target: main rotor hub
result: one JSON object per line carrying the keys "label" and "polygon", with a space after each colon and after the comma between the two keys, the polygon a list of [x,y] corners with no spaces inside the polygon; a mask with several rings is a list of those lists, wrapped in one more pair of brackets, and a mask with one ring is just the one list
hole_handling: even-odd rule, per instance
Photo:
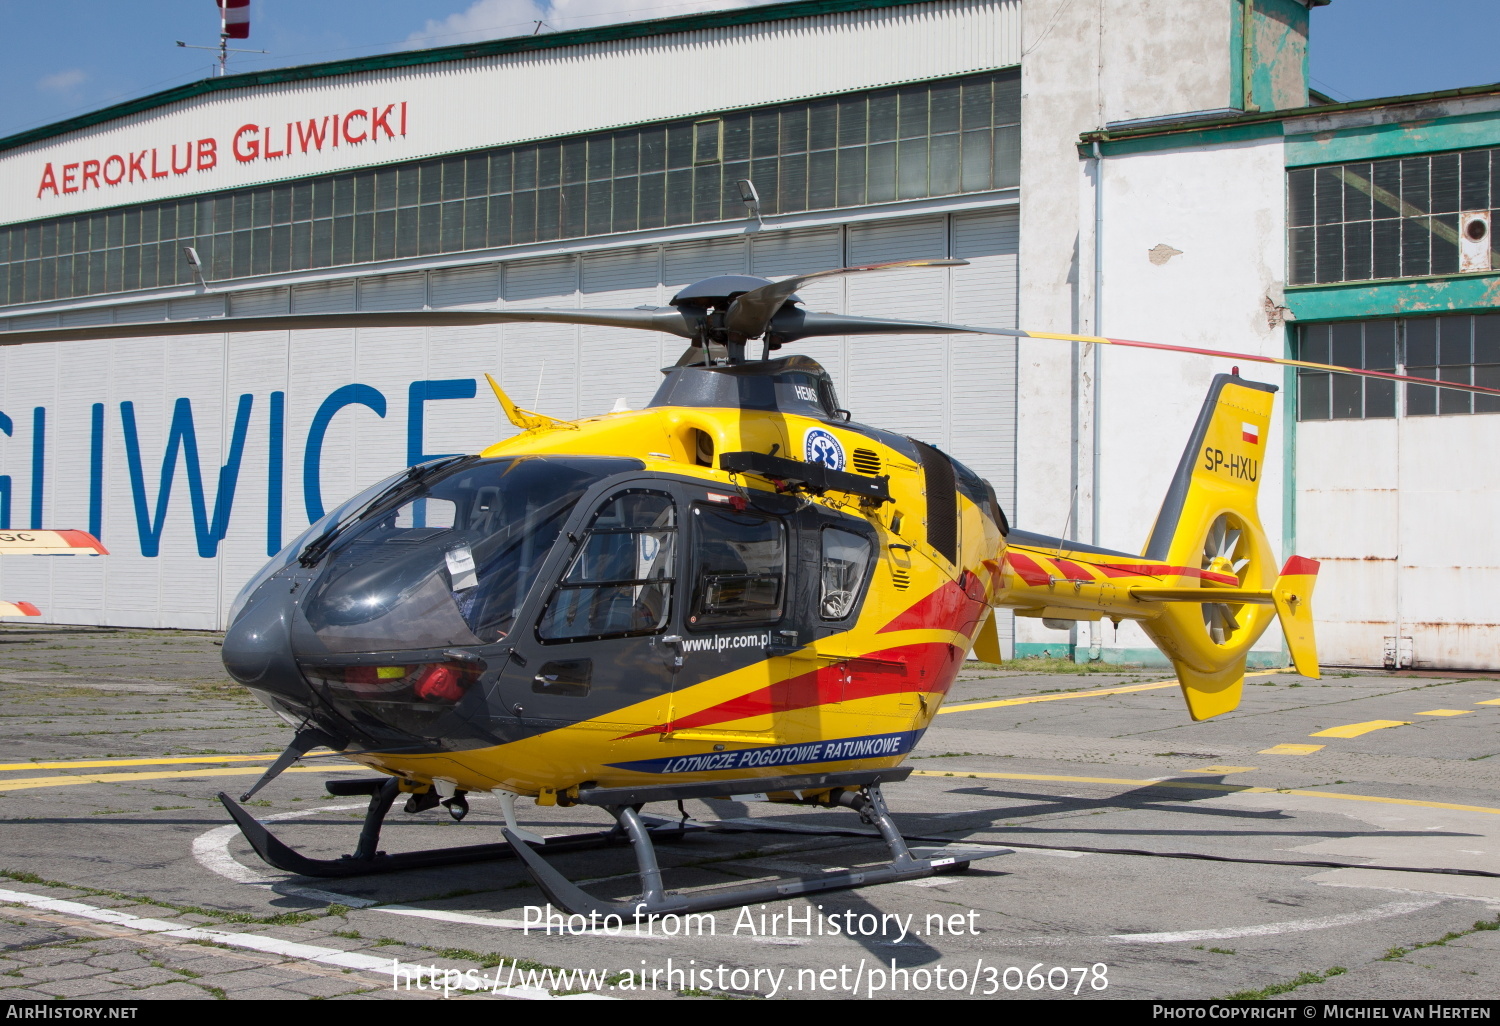
{"label": "main rotor hub", "polygon": [[[708,309],[726,310],[731,302],[740,295],[773,283],[767,279],[746,275],[721,275],[702,280],[687,286],[671,298],[670,304],[677,307],[692,306]],[[800,302],[800,298],[794,295],[787,298],[786,302]]]}

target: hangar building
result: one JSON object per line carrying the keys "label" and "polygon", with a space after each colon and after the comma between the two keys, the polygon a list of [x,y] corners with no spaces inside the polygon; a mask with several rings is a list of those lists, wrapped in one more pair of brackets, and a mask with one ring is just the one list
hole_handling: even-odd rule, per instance
{"label": "hangar building", "polygon": [[[430,309],[496,303],[550,307],[662,305],[685,283],[723,272],[769,276],[913,257],[962,256],[969,266],[835,279],[801,291],[808,307],[839,312],[1107,334],[1273,355],[1346,337],[1292,325],[1342,321],[1321,200],[1303,225],[1301,166],[1324,163],[1313,141],[1373,116],[1357,105],[1310,106],[1306,77],[1308,7],[1327,0],[1150,0],[1103,12],[1059,0],[805,0],[798,2],[221,77],[198,82],[0,140],[0,329],[311,311]],[[239,585],[322,510],[399,467],[438,454],[475,450],[512,431],[482,385],[488,370],[523,404],[562,418],[645,404],[681,342],[623,331],[546,326],[222,333],[206,323],[198,336],[0,347],[0,525],[89,527],[112,549],[103,560],[13,560],[0,567],[0,592],[37,603],[52,622],[219,628]],[[970,336],[814,340],[798,347],[827,365],[855,415],[943,447],[990,479],[1015,523],[1135,552],[1143,542],[1217,361]],[[1377,433],[1405,422],[1319,423],[1313,385],[1248,363],[1243,374],[1293,387],[1304,403],[1263,471],[1262,506],[1270,535],[1333,557],[1364,542],[1316,526],[1348,519],[1310,468],[1353,445],[1370,461],[1389,464]],[[1068,633],[1008,620],[1001,635],[1014,653],[1140,661],[1144,638],[1086,622]],[[1384,633],[1351,628],[1340,659],[1379,663]],[[1368,612],[1331,599],[1335,574],[1320,593],[1328,638]],[[1394,290],[1447,273],[1435,256],[1420,272],[1401,264]],[[1393,300],[1359,308],[1367,320],[1411,309]],[[1468,147],[1467,137],[1426,134],[1427,149]],[[1256,657],[1268,665],[1282,658],[1273,634]],[[1492,640],[1451,657],[1476,666]],[[1338,150],[1332,161],[1371,160],[1371,153]]]}

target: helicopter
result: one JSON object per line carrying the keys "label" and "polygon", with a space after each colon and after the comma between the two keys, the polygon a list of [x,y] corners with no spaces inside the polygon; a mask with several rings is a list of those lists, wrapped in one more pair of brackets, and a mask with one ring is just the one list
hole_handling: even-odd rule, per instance
{"label": "helicopter", "polygon": [[[0,555],[108,555],[107,551],[99,540],[87,532],[76,530],[16,530],[0,529]],[[40,617],[41,609],[29,602],[0,600],[0,617]]]}
{"label": "helicopter", "polygon": [[[214,331],[542,322],[633,328],[673,334],[690,343],[647,406],[565,421],[519,407],[491,377],[493,393],[518,433],[477,453],[431,460],[376,483],[318,519],[248,582],[232,605],[222,651],[226,671],[295,730],[291,743],[240,800],[218,796],[259,856],[274,867],[306,876],[341,877],[517,857],[553,904],[579,914],[687,913],[952,872],[1009,849],[977,846],[909,847],[891,818],[881,787],[896,782],[968,655],[1000,662],[995,609],[1061,626],[1102,619],[1136,622],[1173,664],[1191,718],[1201,721],[1237,708],[1250,646],[1278,619],[1297,673],[1318,677],[1311,604],[1319,564],[1293,554],[1278,568],[1255,506],[1277,388],[1233,373],[1214,376],[1159,513],[1139,555],[1013,528],[988,482],[937,447],[853,420],[817,361],[776,351],[805,337],[915,332],[984,334],[1167,350],[1492,392],[1496,390],[1303,361],[1098,337],[828,314],[802,310],[795,290],[823,276],[962,264],[961,260],[917,260],[835,269],[781,280],[725,274],[682,288],[667,306],[619,310],[462,309],[214,318]],[[890,853],[883,866],[687,894],[667,890],[653,845],[691,830],[690,823],[642,814],[644,805],[692,799],[764,800],[854,811],[878,830]],[[330,793],[370,797],[356,851],[340,859],[309,858],[282,842],[239,804],[320,745],[379,774],[328,783]],[[441,807],[460,820],[474,793],[495,795],[504,815],[503,842],[388,854],[378,849],[382,823],[399,797],[410,814]],[[596,898],[550,865],[549,854],[629,844],[636,856],[640,895],[623,903]],[[593,805],[616,820],[611,830],[542,838],[516,823],[517,797],[546,808]],[[202,333],[201,321],[6,332],[0,342]]]}

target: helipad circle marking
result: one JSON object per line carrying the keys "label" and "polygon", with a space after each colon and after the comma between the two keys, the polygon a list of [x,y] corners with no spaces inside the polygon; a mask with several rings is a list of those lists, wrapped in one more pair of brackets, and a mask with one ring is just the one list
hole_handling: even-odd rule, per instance
{"label": "helipad circle marking", "polygon": [[[288,883],[289,877],[256,870],[239,863],[228,851],[229,841],[240,834],[239,826],[232,824],[210,829],[193,840],[192,855],[200,865],[218,875],[242,884],[269,887],[278,893],[303,897],[330,904],[338,903],[354,907],[366,907],[374,902],[335,892]],[[299,810],[259,817],[261,823],[303,818],[325,812],[353,810],[366,807],[365,802]]]}
{"label": "helipad circle marking", "polygon": [[1169,943],[1228,939],[1312,931],[1352,925],[1408,914],[1443,903],[1444,899],[1394,902],[1360,911],[1315,918],[1233,928],[1111,935],[1106,939],[1120,943]]}

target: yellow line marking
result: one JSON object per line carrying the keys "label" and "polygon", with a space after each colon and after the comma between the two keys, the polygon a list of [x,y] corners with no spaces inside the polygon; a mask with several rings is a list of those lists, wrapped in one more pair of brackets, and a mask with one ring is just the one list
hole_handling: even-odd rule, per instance
{"label": "yellow line marking", "polygon": [[105,768],[112,767],[225,762],[268,761],[277,757],[277,753],[252,755],[230,755],[144,759],[119,759],[17,763],[0,764],[0,771],[82,768]]}
{"label": "yellow line marking", "polygon": [[1429,716],[1450,717],[1470,714],[1473,710],[1435,709],[1431,710],[1418,712],[1417,715]]}
{"label": "yellow line marking", "polygon": [[1474,704],[1483,705],[1500,705],[1500,698],[1495,699],[1480,701]]}
{"label": "yellow line marking", "polygon": [[1450,810],[1479,812],[1500,815],[1500,808],[1465,805],[1334,792],[1327,792],[1183,781],[1162,782],[1153,779],[1116,778],[973,772],[958,770],[950,772],[917,770],[911,776],[1024,780],[1070,783],[1089,783],[1122,785],[1143,788],[1208,790],[1242,794],[1279,794],[1371,802]]}
{"label": "yellow line marking", "polygon": [[1207,766],[1190,772],[1223,774],[1253,771],[1258,767],[1230,766]]}
{"label": "yellow line marking", "polygon": [[[75,774],[47,777],[17,778],[0,781],[0,791],[95,783],[111,783],[132,781],[243,775],[257,775],[264,771],[262,767],[246,767],[178,771],[94,774]],[[326,765],[328,766],[296,767],[288,769],[287,773],[338,772],[369,769],[361,765]]]}
{"label": "yellow line marking", "polygon": [[[950,713],[981,710],[1001,707],[1069,699],[1131,693],[1177,686],[1179,682],[1175,678],[1166,681],[1117,687],[1092,689],[1085,691],[1034,696],[949,706],[940,709],[938,715]],[[1270,675],[1289,672],[1288,668],[1246,673],[1246,677]]]}
{"label": "yellow line marking", "polygon": [[1374,720],[1338,726],[1308,735],[1314,737],[1352,738],[1378,730],[1404,725],[1410,725],[1411,721]]}
{"label": "yellow line marking", "polygon": [[1289,755],[1306,755],[1321,750],[1327,746],[1319,745],[1295,744],[1279,744],[1265,750],[1261,750],[1258,754]]}

